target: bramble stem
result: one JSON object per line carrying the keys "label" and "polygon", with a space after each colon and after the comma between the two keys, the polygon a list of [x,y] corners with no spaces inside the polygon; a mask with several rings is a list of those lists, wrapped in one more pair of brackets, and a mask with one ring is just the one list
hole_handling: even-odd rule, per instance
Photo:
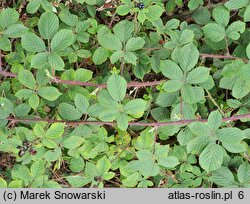
{"label": "bramble stem", "polygon": [[[72,126],[84,124],[89,125],[94,125],[92,124],[99,125],[108,125],[112,126],[116,125],[116,122],[112,122],[92,121],[70,121],[60,120],[41,118],[19,118],[7,117],[6,119],[13,122],[31,123],[32,122],[42,122],[40,121],[51,123],[64,123],[67,125]],[[142,122],[129,122],[130,127],[131,126],[135,126],[154,127],[160,127],[174,125],[187,125],[193,122],[203,122],[203,123],[207,122],[207,119],[185,119],[187,120],[183,120],[164,122],[154,122],[150,123]],[[247,114],[237,115],[235,115],[230,117],[226,117],[221,120],[224,122],[233,121],[237,121],[237,120],[250,118],[250,113]]]}
{"label": "bramble stem", "polygon": [[[108,86],[105,84],[97,84],[89,82],[74,81],[68,80],[63,80],[57,77],[55,77],[51,79],[51,83],[52,82],[60,84],[66,84],[75,86],[79,85],[80,86],[88,86],[100,88],[105,88]],[[143,87],[154,86],[158,85],[162,83],[162,81],[143,82],[140,82],[132,81],[127,84],[127,88],[136,87]],[[8,77],[11,77],[16,78],[17,76],[17,74],[9,72],[4,71],[0,71],[0,75]]]}

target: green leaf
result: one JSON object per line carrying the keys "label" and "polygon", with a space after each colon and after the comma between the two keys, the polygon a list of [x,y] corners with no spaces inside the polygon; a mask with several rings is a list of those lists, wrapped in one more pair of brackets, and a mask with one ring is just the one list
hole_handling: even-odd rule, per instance
{"label": "green leaf", "polygon": [[122,77],[116,74],[112,74],[114,75],[110,76],[107,82],[107,88],[109,93],[114,100],[118,101],[122,101],[124,99],[126,92],[127,87],[127,83],[126,80]]}
{"label": "green leaf", "polygon": [[35,179],[36,178],[43,175],[45,172],[45,166],[46,162],[43,160],[39,160],[41,161],[36,161],[32,164],[30,169],[32,177]]}
{"label": "green leaf", "polygon": [[160,93],[157,98],[156,100],[156,104],[162,107],[168,107],[172,105],[176,99],[177,95],[176,93],[170,93],[162,92],[164,93]]}
{"label": "green leaf", "polygon": [[219,129],[220,125],[221,127],[222,120],[222,116],[218,110],[216,111],[211,112],[208,118],[207,125],[211,128],[209,129],[215,130]]}
{"label": "green leaf", "polygon": [[245,162],[244,163],[240,165],[238,170],[237,175],[238,179],[241,184],[246,184],[250,182],[250,167],[249,163]]}
{"label": "green leaf", "polygon": [[0,179],[0,188],[7,188],[7,183],[1,176]]}
{"label": "green leaf", "polygon": [[211,70],[205,67],[198,67],[194,69],[190,72],[189,73],[187,77],[186,81],[191,84],[196,84],[204,82],[208,79],[209,75],[209,71]]}
{"label": "green leaf", "polygon": [[98,95],[98,100],[99,104],[107,109],[118,109],[115,107],[119,107],[118,106],[117,100],[116,102],[111,96],[107,90],[101,90]]}
{"label": "green leaf", "polygon": [[22,36],[23,34],[27,32],[28,28],[27,29],[24,25],[20,24],[12,24],[14,25],[10,25],[6,30],[5,29],[3,33],[6,37],[11,38],[18,38]]}
{"label": "green leaf", "polygon": [[11,43],[9,39],[5,36],[1,36],[0,39],[0,49],[6,51],[11,51]]}
{"label": "green leaf", "polygon": [[138,17],[138,21],[143,24],[147,17],[144,11],[139,11]]}
{"label": "green leaf", "polygon": [[63,69],[65,65],[63,60],[59,55],[54,52],[50,53],[48,56],[48,60],[51,67],[52,68],[56,70],[63,70]]}
{"label": "green leaf", "polygon": [[148,132],[147,128],[146,130],[145,130],[141,132],[139,137],[137,137],[135,141],[134,146],[137,150],[141,150],[145,149],[144,150],[148,149],[149,150],[153,147],[154,141],[154,133],[152,132]]}
{"label": "green leaf", "polygon": [[145,40],[143,38],[139,37],[132,37],[134,38],[130,38],[126,44],[126,48],[125,46],[126,51],[135,51],[140,49],[143,48],[144,44],[145,44]]}
{"label": "green leaf", "polygon": [[58,99],[61,94],[58,90],[57,88],[51,86],[49,87],[43,87],[38,90],[38,94],[42,97],[46,99],[46,100],[53,101],[57,99]]}
{"label": "green leaf", "polygon": [[157,160],[159,164],[167,168],[172,168],[178,165],[179,163],[179,161],[177,157],[173,156],[168,156],[169,148],[169,146],[168,146],[164,145],[166,146],[161,146],[157,148],[155,153],[156,157]]}
{"label": "green leaf", "polygon": [[127,15],[130,11],[130,7],[127,5],[121,5],[117,7],[116,12],[118,15],[123,16]]}
{"label": "green leaf", "polygon": [[78,16],[70,13],[71,12],[67,9],[62,9],[60,12],[59,17],[62,22],[72,27],[76,26],[78,23]]}
{"label": "green leaf", "polygon": [[21,70],[18,75],[18,79],[20,83],[27,87],[31,89],[34,89],[36,84],[36,81],[33,75],[30,71],[26,70]]}
{"label": "green leaf", "polygon": [[48,57],[49,53],[47,52],[41,52],[43,53],[38,53],[32,58],[31,63],[31,67],[38,68],[36,69],[41,69],[48,64]]}
{"label": "green leaf", "polygon": [[109,33],[105,34],[99,34],[98,37],[98,41],[102,47],[103,47],[109,50],[115,51],[122,50],[122,43],[119,38],[116,35]]}
{"label": "green leaf", "polygon": [[231,24],[230,25],[227,29],[226,31],[226,35],[233,40],[238,40],[240,38],[240,34],[242,34],[245,30],[246,24],[244,22],[238,21],[236,21]]}
{"label": "green leaf", "polygon": [[31,109],[31,108],[28,104],[22,103],[24,104],[19,104],[19,105],[15,107],[14,112],[14,113],[16,116],[17,117],[22,117],[27,116]]}
{"label": "green leaf", "polygon": [[22,188],[23,187],[23,183],[22,180],[13,180],[15,181],[11,181],[8,186],[8,188]]}
{"label": "green leaf", "polygon": [[188,129],[184,129],[182,130],[178,133],[177,138],[178,141],[181,146],[186,146],[188,143],[189,142],[194,138],[194,136],[190,130]]}
{"label": "green leaf", "polygon": [[250,43],[249,43],[246,48],[246,53],[248,58],[250,59]]}
{"label": "green leaf", "polygon": [[48,138],[53,139],[62,137],[63,133],[64,133],[65,125],[62,123],[53,123],[49,128],[47,131],[45,136]]}
{"label": "green leaf", "polygon": [[44,155],[45,160],[49,161],[47,162],[52,162],[58,160],[60,157],[62,153],[61,150],[61,148],[59,147],[57,148],[56,149],[47,151]]}
{"label": "green leaf", "polygon": [[132,38],[132,36],[134,29],[134,23],[131,22],[127,20],[122,20],[124,21],[121,21],[114,26],[113,31],[116,36],[120,39],[120,41],[124,43],[128,41],[128,40]]}
{"label": "green leaf", "polygon": [[75,136],[71,136],[69,137],[65,140],[63,142],[63,146],[68,149],[74,149],[80,147],[84,140],[82,137]]}
{"label": "green leaf", "polygon": [[78,173],[82,171],[83,171],[85,165],[84,161],[82,157],[77,157],[79,158],[71,158],[69,167],[72,172]]}
{"label": "green leaf", "polygon": [[186,29],[182,31],[180,37],[179,42],[181,46],[182,46],[189,43],[193,42],[194,36],[194,32],[192,30]]}
{"label": "green leaf", "polygon": [[136,153],[136,154],[139,160],[133,160],[129,162],[126,166],[126,170],[127,169],[132,172],[139,171],[142,175],[146,177],[151,176],[155,176],[159,173],[160,169],[153,159],[153,157],[152,153],[147,150],[141,150]]}
{"label": "green leaf", "polygon": [[14,107],[12,103],[9,99],[1,97],[0,98],[0,110],[2,110],[9,114],[12,112],[13,112],[14,108]]}
{"label": "green leaf", "polygon": [[215,170],[216,170],[221,167],[223,161],[223,157],[224,153],[223,149],[220,145],[214,144],[210,144],[203,150],[199,157],[199,162],[200,166],[208,172]]}
{"label": "green leaf", "polygon": [[202,88],[200,87],[192,87],[192,86],[188,84],[184,84],[186,85],[182,86],[181,93],[182,96],[184,101],[187,103],[192,104],[196,103],[200,101],[204,98],[204,92]]}
{"label": "green leaf", "polygon": [[241,130],[237,128],[233,127],[235,128],[225,128],[218,130],[217,134],[220,141],[222,141],[222,143],[235,144],[240,143],[245,137],[245,136]]}
{"label": "green leaf", "polygon": [[173,156],[167,156],[169,157],[159,159],[159,164],[167,168],[173,168],[179,164],[179,161],[177,157]]}
{"label": "green leaf", "polygon": [[183,73],[179,66],[174,62],[170,60],[162,60],[160,65],[160,69],[163,75],[171,79],[173,79],[181,81],[183,80]]}
{"label": "green leaf", "polygon": [[36,110],[39,105],[39,98],[37,94],[33,93],[29,98],[28,102],[32,109],[33,108],[35,111],[35,108]]}
{"label": "green leaf", "polygon": [[168,81],[164,83],[162,88],[168,93],[172,93],[178,91],[182,88],[183,84],[183,83],[178,80],[168,80]]}
{"label": "green leaf", "polygon": [[104,157],[103,157],[99,160],[98,161],[96,167],[98,171],[100,176],[101,176],[105,173],[109,171],[111,167],[111,163],[110,162],[105,155]]}
{"label": "green leaf", "polygon": [[18,20],[19,18],[19,14],[15,9],[9,8],[5,8],[7,9],[3,9],[0,14],[0,27],[4,29],[11,25],[15,24]]}
{"label": "green leaf", "polygon": [[192,16],[193,20],[194,18],[195,23],[202,25],[205,25],[209,23],[211,18],[211,14],[209,10],[205,7],[202,6],[200,7],[194,11],[193,15]]}
{"label": "green leaf", "polygon": [[141,174],[138,172],[136,172],[132,174],[127,177],[127,178],[122,180],[122,184],[126,186],[127,187],[131,187],[129,188],[134,187],[137,185],[137,184],[140,179],[141,181]]}
{"label": "green leaf", "polygon": [[125,62],[130,63],[134,65],[138,64],[137,63],[137,56],[132,52],[125,52],[124,54],[124,58]]}
{"label": "green leaf", "polygon": [[93,63],[94,61],[95,65],[99,65],[105,62],[109,56],[109,55],[108,51],[104,48],[103,47],[99,47],[94,51],[93,56]]}
{"label": "green leaf", "polygon": [[70,30],[64,29],[62,29],[60,30],[56,33],[52,39],[51,44],[51,49],[54,51],[62,51],[71,45],[72,45],[72,44],[74,40],[74,36],[72,31]]}
{"label": "green leaf", "polygon": [[188,7],[190,11],[191,9],[191,11],[196,9],[200,6],[204,4],[203,0],[190,0],[188,3]]}
{"label": "green leaf", "polygon": [[250,5],[248,6],[247,7],[244,13],[244,22],[249,22],[250,20]]}
{"label": "green leaf", "polygon": [[234,177],[231,171],[227,168],[223,166],[218,169],[212,172],[212,174],[211,181],[217,184],[217,185],[224,186],[228,186],[234,182]]}
{"label": "green leaf", "polygon": [[[239,99],[244,97],[245,96],[249,93],[249,89],[247,84],[246,81],[239,79],[237,79],[233,86],[232,94],[235,98]],[[231,83],[231,80],[230,81]]]}
{"label": "green leaf", "polygon": [[78,175],[74,176],[67,176],[66,178],[70,185],[75,188],[79,188],[84,186],[91,182],[91,180],[87,178],[81,176],[77,176]]}
{"label": "green leaf", "polygon": [[27,33],[22,36],[21,41],[22,47],[28,51],[33,52],[40,52],[45,51],[45,45],[41,38],[39,38],[36,34],[32,33]]}
{"label": "green leaf", "polygon": [[28,13],[33,14],[39,9],[40,5],[40,4],[42,0],[31,0],[33,1],[29,1],[28,6],[27,4],[26,10]]}
{"label": "green leaf", "polygon": [[124,52],[121,50],[117,50],[119,51],[115,51],[110,57],[110,60],[113,65],[115,63],[123,57],[124,57]]}
{"label": "green leaf", "polygon": [[94,179],[96,176],[100,176],[98,171],[96,167],[93,163],[87,162],[86,161],[85,173],[88,178]]}
{"label": "green leaf", "polygon": [[200,136],[209,136],[208,132],[209,128],[207,124],[200,122],[194,122],[189,125],[188,126],[192,133],[197,136],[199,137]]}
{"label": "green leaf", "polygon": [[143,114],[146,108],[146,106],[147,102],[141,99],[134,99],[130,101],[124,106],[124,112],[130,115],[135,118],[139,118],[142,117]]}
{"label": "green leaf", "polygon": [[69,120],[77,120],[81,118],[82,117],[82,113],[79,111],[73,106],[67,103],[61,103],[58,108],[58,111],[62,118]]}
{"label": "green leaf", "polygon": [[57,16],[52,12],[44,12],[40,17],[38,23],[38,27],[40,35],[45,39],[52,39],[52,38],[57,32],[59,28],[59,20]]}
{"label": "green leaf", "polygon": [[207,24],[207,25],[203,27],[203,30],[205,34],[205,36],[214,42],[219,42],[223,40],[225,38],[226,32],[224,28],[222,26],[215,23],[211,23]]}
{"label": "green leaf", "polygon": [[192,69],[197,63],[199,58],[199,52],[196,46],[192,43],[191,43],[184,46],[180,49],[179,57],[179,61],[178,59],[181,69],[182,67],[183,71],[188,71]]}
{"label": "green leaf", "polygon": [[32,180],[31,174],[28,168],[24,165],[18,165],[20,164],[16,165],[15,165],[13,169],[11,171],[11,175],[13,179],[22,180],[23,180],[23,182],[27,185],[29,182],[30,181]]}
{"label": "green leaf", "polygon": [[116,118],[117,116],[117,122],[118,128],[124,131],[126,131],[126,130],[128,127],[128,118],[127,114],[120,112],[118,112]]}
{"label": "green leaf", "polygon": [[93,72],[90,70],[85,69],[81,68],[78,68],[75,73],[75,80],[77,81],[86,82],[92,79]]}
{"label": "green leaf", "polygon": [[236,10],[241,8],[247,5],[249,2],[248,0],[229,0],[229,1],[225,3],[225,7],[229,9],[230,10]]}
{"label": "green leaf", "polygon": [[111,110],[112,109],[108,110],[105,110],[100,113],[100,112],[98,113],[99,119],[103,121],[110,122],[115,121],[113,120],[117,119],[117,116],[119,112],[117,111],[119,110],[114,109],[116,110]]}
{"label": "green leaf", "polygon": [[223,6],[216,6],[213,10],[212,15],[216,22],[218,24],[224,27],[226,27],[228,25],[230,17],[230,13],[228,9],[227,9]]}
{"label": "green leaf", "polygon": [[54,149],[57,148],[58,144],[54,141],[52,139],[44,138],[42,140],[42,144],[46,147],[50,149]]}
{"label": "green leaf", "polygon": [[82,113],[82,114],[86,114],[87,112],[87,110],[89,106],[89,102],[87,98],[83,95],[80,94],[76,94],[75,99],[74,98],[75,105],[78,111]]}
{"label": "green leaf", "polygon": [[164,11],[162,7],[158,5],[154,5],[147,8],[148,9],[148,13],[146,13],[146,15],[149,21],[152,21],[150,22],[158,20],[161,16],[163,12]]}

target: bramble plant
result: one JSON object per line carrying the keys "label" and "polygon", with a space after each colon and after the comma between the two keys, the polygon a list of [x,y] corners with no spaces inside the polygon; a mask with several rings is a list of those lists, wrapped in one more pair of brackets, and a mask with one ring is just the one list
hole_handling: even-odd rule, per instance
{"label": "bramble plant", "polygon": [[0,187],[14,188],[26,187],[35,188],[102,187],[238,187],[250,187],[250,149],[249,145],[250,133],[250,67],[249,63],[250,55],[249,29],[247,24],[250,20],[250,4],[248,0],[209,1],[205,0],[165,0],[111,0],[32,0],[26,1],[16,0],[0,2]]}

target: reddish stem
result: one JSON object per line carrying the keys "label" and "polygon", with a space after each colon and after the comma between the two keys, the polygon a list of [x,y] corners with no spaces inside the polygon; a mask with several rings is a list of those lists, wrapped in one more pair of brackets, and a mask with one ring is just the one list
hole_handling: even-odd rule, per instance
{"label": "reddish stem", "polygon": [[[68,80],[63,80],[57,77],[56,77],[52,79],[51,78],[51,82],[53,82],[61,84],[66,84],[76,86],[76,85],[83,86],[90,86],[100,88],[105,88],[108,86],[105,84],[97,84],[89,82],[74,81]],[[129,82],[127,85],[128,88],[133,87],[141,87],[154,86],[158,85],[162,83],[162,81],[143,82],[141,82],[131,81],[133,82]],[[16,78],[17,76],[17,74],[9,72],[4,71],[0,71],[0,75],[4,75],[3,76]]]}
{"label": "reddish stem", "polygon": [[244,62],[248,62],[249,60],[245,58],[241,58],[230,55],[220,55],[210,54],[206,54],[200,53],[200,56],[203,58],[212,58],[216,59],[214,58],[219,59],[234,59],[243,60]]}
{"label": "reddish stem", "polygon": [[[17,118],[7,117],[6,119],[8,120],[16,123],[17,122],[37,122],[42,121],[50,123],[64,123],[71,126],[79,125],[83,124],[90,125],[94,124],[97,125],[108,125],[112,126],[116,124],[116,122],[112,122],[92,121],[70,121],[60,120],[41,118]],[[164,122],[154,122],[150,123],[142,122],[129,122],[129,125],[132,126],[136,126],[155,127],[160,127],[174,125],[185,125],[189,124],[193,122],[203,122],[203,123],[207,122],[207,119],[185,119],[187,120],[183,120]],[[233,121],[250,118],[250,113],[248,114],[236,115],[229,117],[223,118],[222,121],[224,122]]]}

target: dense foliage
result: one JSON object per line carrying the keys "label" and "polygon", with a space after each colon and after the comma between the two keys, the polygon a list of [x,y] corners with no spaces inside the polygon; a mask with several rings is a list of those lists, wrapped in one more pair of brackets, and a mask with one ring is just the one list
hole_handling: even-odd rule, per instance
{"label": "dense foliage", "polygon": [[219,1],[213,0],[120,0],[19,0],[7,1],[3,0],[0,4],[0,137],[0,187],[181,187],[250,187],[250,127],[250,37],[250,0],[240,0]]}

